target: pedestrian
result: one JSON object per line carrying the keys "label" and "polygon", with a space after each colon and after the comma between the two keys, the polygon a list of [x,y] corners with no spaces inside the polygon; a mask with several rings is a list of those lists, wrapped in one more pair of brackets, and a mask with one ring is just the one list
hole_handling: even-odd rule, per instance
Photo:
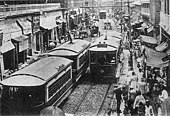
{"label": "pedestrian", "polygon": [[138,105],[137,112],[138,116],[145,116],[145,104],[142,103],[144,102],[139,102],[139,107]]}
{"label": "pedestrian", "polygon": [[141,63],[137,62],[137,67],[140,68],[140,64]]}
{"label": "pedestrian", "polygon": [[150,103],[149,100],[146,100],[145,111],[145,116],[154,116],[153,108]]}
{"label": "pedestrian", "polygon": [[159,98],[161,101],[162,102],[166,101],[164,100],[168,98],[168,93],[165,86],[163,85],[161,89],[162,89],[161,95],[159,95]]}
{"label": "pedestrian", "polygon": [[134,109],[133,108],[134,101],[136,96],[136,91],[133,90],[133,88],[130,88],[129,97],[128,101],[127,102],[127,103],[131,116],[136,116],[137,114],[136,110]]}
{"label": "pedestrian", "polygon": [[158,109],[160,106],[160,102],[159,97],[158,97],[160,93],[158,84],[156,83],[155,83],[153,88],[152,89],[151,93],[152,99],[152,105],[154,113],[154,116],[158,116]]}
{"label": "pedestrian", "polygon": [[122,99],[122,88],[120,87],[118,87],[115,91],[117,103],[117,113],[121,113],[120,107]]}
{"label": "pedestrian", "polygon": [[142,96],[141,91],[138,91],[138,95],[136,97],[133,105],[133,109],[137,109],[139,106],[139,104],[141,101],[144,105],[145,103],[145,99],[143,95]]}
{"label": "pedestrian", "polygon": [[164,116],[166,111],[166,106],[164,102],[165,102],[165,101],[168,97],[168,93],[165,86],[163,84],[161,91],[162,89],[161,94],[160,96],[159,94],[160,104],[162,112],[162,116]]}

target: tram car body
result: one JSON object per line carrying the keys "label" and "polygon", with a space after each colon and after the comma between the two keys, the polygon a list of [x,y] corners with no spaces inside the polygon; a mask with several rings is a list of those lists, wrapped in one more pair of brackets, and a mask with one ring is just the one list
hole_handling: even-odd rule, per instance
{"label": "tram car body", "polygon": [[50,51],[48,54],[50,56],[58,56],[67,58],[73,60],[73,70],[72,68],[73,74],[73,83],[76,83],[80,78],[86,71],[89,65],[89,59],[88,61],[89,56],[88,51],[90,47],[91,43],[85,40],[77,39],[76,39],[71,42],[67,42]]}
{"label": "tram car body", "polygon": [[99,18],[102,19],[106,19],[107,15],[107,11],[105,10],[100,10],[99,13]]}
{"label": "tram car body", "polygon": [[92,44],[89,50],[90,71],[92,75],[92,77],[115,77],[115,73],[117,66],[119,52],[121,40],[122,37],[120,36],[121,37],[120,39],[118,34],[117,36],[119,37],[115,37],[117,32],[114,34],[113,30],[110,34],[109,32],[106,39],[106,35],[102,35],[101,37],[95,39],[97,40],[93,43]]}
{"label": "tram car body", "polygon": [[99,33],[99,27],[97,26],[93,26],[90,28],[91,36],[92,37],[94,37],[95,33],[98,37]]}
{"label": "tram car body", "polygon": [[2,84],[3,90],[2,89],[1,105],[2,109],[1,110],[2,115],[39,115],[40,111],[44,108],[48,106],[54,105],[58,106],[71,92],[72,86],[72,61],[68,59],[60,57],[46,57],[12,74],[12,75],[5,79],[0,82]]}

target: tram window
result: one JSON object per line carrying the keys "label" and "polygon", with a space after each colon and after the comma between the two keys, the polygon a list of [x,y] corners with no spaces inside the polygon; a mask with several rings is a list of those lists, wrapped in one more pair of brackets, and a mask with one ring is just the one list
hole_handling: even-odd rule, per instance
{"label": "tram window", "polygon": [[93,53],[91,55],[91,63],[96,63],[96,60],[99,64],[103,65],[105,64],[109,64],[112,63],[110,64],[115,63],[115,54],[112,53],[100,54],[95,53],[97,54]]}
{"label": "tram window", "polygon": [[69,79],[71,79],[71,70],[68,70],[67,72],[56,81],[53,83],[48,87],[48,93],[49,91],[48,95],[49,93],[49,98],[51,98],[55,93],[56,95],[57,91],[61,89],[64,84],[68,82]]}
{"label": "tram window", "polygon": [[79,59],[79,67],[81,67],[84,63],[85,62],[88,60],[88,52],[86,52],[86,53],[82,55]]}
{"label": "tram window", "polygon": [[79,59],[79,67],[83,64],[84,60],[84,55],[82,55]]}
{"label": "tram window", "polygon": [[90,57],[91,59],[90,58],[91,62],[91,63],[95,63],[96,59],[96,54],[95,53],[91,53]]}
{"label": "tram window", "polygon": [[115,58],[114,54],[107,54],[107,62],[110,63],[115,63]]}

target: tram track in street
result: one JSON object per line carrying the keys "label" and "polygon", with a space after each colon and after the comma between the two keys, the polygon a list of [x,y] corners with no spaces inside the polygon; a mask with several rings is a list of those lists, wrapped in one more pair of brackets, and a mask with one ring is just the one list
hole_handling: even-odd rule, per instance
{"label": "tram track in street", "polygon": [[[87,82],[89,83],[84,82],[86,83],[79,84],[77,87],[69,97],[67,101],[64,103],[63,107],[60,107],[64,112],[76,115],[76,116],[83,115],[93,115],[97,116],[100,115],[101,111],[107,112],[106,111],[109,106],[110,105],[108,105],[104,107],[102,106],[107,103],[105,103],[108,98],[109,95],[111,90],[110,90],[113,83],[93,83]],[[109,100],[107,100],[107,101],[111,101]],[[106,109],[103,109],[104,108]]]}

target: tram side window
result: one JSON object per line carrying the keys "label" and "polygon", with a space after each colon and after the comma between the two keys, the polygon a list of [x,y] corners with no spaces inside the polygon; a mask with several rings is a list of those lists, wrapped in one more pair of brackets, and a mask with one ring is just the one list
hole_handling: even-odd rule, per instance
{"label": "tram side window", "polygon": [[95,63],[96,59],[96,54],[95,53],[91,53],[90,56],[91,60],[90,58],[91,62],[91,63]]}
{"label": "tram side window", "polygon": [[71,80],[71,70],[68,70],[67,72],[56,81],[53,83],[48,87],[48,93],[49,91],[48,95],[49,94],[48,98],[50,98],[61,89],[62,89],[62,86],[67,83],[70,78]]}
{"label": "tram side window", "polygon": [[79,67],[81,67],[84,63],[85,62],[88,60],[88,52],[86,52],[86,53],[82,55],[79,59]]}

